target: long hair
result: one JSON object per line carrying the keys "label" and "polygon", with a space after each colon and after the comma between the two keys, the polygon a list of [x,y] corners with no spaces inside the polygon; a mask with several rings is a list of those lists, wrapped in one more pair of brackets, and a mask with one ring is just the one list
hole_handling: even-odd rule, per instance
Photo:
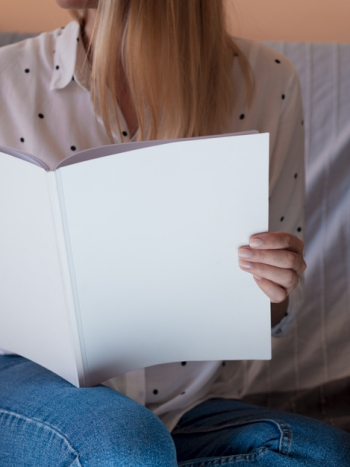
{"label": "long hair", "polygon": [[[113,141],[108,109],[112,105],[116,116],[121,83],[117,83],[118,67],[123,66],[132,103],[136,111],[138,123],[138,140],[168,139],[219,134],[227,130],[235,99],[235,94],[245,92],[248,100],[252,94],[253,84],[248,61],[226,31],[223,0],[99,0],[93,38],[91,87],[95,102],[99,103],[101,115],[110,140]],[[243,73],[243,83],[233,83],[233,60],[238,60]],[[75,18],[81,18],[81,12],[74,11]]]}

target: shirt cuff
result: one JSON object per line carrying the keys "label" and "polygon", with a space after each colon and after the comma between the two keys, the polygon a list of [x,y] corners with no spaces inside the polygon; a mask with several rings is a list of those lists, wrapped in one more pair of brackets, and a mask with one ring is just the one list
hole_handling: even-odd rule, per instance
{"label": "shirt cuff", "polygon": [[286,314],[279,323],[274,326],[271,331],[273,337],[282,337],[286,335],[289,331],[293,320],[295,316],[300,309],[304,301],[304,278],[302,275],[299,279],[299,283],[297,287],[293,290],[289,296],[289,302]]}

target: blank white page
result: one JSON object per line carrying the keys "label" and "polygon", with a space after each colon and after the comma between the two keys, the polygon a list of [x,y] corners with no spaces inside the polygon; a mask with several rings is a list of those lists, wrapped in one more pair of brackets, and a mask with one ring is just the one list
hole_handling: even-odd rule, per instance
{"label": "blank white page", "polygon": [[0,214],[1,218],[0,243],[0,347],[23,356],[59,374],[74,384],[78,385],[77,369],[67,311],[67,306],[58,247],[56,239],[58,232],[54,223],[49,185],[49,176],[54,176],[38,166],[0,152]]}
{"label": "blank white page", "polygon": [[193,141],[184,141],[111,156],[58,169],[59,187],[63,191],[69,237],[68,241],[71,266],[78,298],[76,304],[85,346],[85,361],[91,384],[137,368],[174,361],[237,359],[270,359],[270,303],[250,275],[239,268],[237,251],[239,246],[247,244],[250,234],[268,230],[268,133]]}

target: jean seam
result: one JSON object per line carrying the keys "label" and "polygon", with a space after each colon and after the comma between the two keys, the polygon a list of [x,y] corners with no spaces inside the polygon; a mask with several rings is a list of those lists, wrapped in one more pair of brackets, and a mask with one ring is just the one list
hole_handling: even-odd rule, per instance
{"label": "jean seam", "polygon": [[178,465],[180,467],[207,467],[223,465],[228,465],[226,464],[242,461],[254,461],[262,454],[269,451],[269,449],[265,447],[261,447],[252,453],[248,454],[242,454],[227,456],[223,456],[215,458],[208,459],[202,458],[204,459],[193,459],[189,461],[180,462]]}
{"label": "jean seam", "polygon": [[289,455],[292,438],[292,432],[287,424],[283,422],[278,421],[274,421],[279,427],[282,434],[280,442],[280,446],[279,450],[281,454],[288,455]]}
{"label": "jean seam", "polygon": [[53,433],[53,434],[64,442],[68,448],[69,452],[75,454],[77,457],[75,461],[78,461],[77,467],[83,467],[80,461],[80,457],[79,452],[75,449],[67,438],[56,428],[51,426],[51,425],[33,417],[29,417],[15,412],[6,410],[4,409],[0,409],[0,415],[2,414],[7,415],[13,418],[18,419],[22,419],[22,420],[34,423]]}

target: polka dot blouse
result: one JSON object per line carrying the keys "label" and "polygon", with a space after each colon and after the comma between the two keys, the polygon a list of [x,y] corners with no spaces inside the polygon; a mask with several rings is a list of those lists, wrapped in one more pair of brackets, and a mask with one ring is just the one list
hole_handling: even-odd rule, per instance
{"label": "polka dot blouse", "polygon": [[[75,152],[94,147],[109,144],[108,139],[99,114],[95,115],[89,92],[90,71],[79,32],[78,24],[73,21],[64,28],[0,49],[0,106],[1,110],[0,145],[12,147],[37,156],[45,161],[51,166]],[[231,119],[231,132],[239,132],[253,129],[270,133],[270,202],[269,227],[271,231],[286,231],[301,237],[303,233],[304,161],[303,116],[298,78],[294,69],[288,59],[256,42],[235,38],[237,44],[248,59],[255,78],[255,92],[251,105],[247,106],[244,98],[243,79],[237,58],[233,56],[233,78],[236,82],[237,96]],[[218,395],[213,388],[213,383],[221,374],[223,362],[177,362],[136,371],[105,382],[108,386],[124,393],[147,406],[158,415],[171,430],[184,412],[202,401]],[[288,313],[278,326],[273,329],[273,335],[279,336],[286,332],[294,314],[300,306],[302,295],[301,285],[291,294]],[[113,133],[116,143],[130,140],[128,127],[122,114],[118,109],[121,126],[121,133],[114,124]],[[225,396],[225,389],[221,389],[220,395]],[[250,183],[248,172],[246,182]]]}

